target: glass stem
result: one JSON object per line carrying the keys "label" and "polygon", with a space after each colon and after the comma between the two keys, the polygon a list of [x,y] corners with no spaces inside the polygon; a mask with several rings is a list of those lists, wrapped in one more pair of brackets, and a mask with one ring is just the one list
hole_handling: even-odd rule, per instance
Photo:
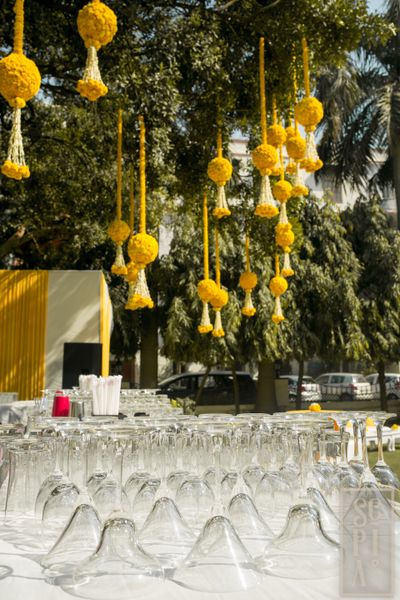
{"label": "glass stem", "polygon": [[383,447],[383,425],[381,421],[378,421],[376,425],[377,435],[378,452],[377,463],[379,465],[386,465],[384,458]]}
{"label": "glass stem", "polygon": [[354,450],[353,457],[355,461],[359,461],[359,425],[357,420],[353,420],[353,432],[354,446]]}

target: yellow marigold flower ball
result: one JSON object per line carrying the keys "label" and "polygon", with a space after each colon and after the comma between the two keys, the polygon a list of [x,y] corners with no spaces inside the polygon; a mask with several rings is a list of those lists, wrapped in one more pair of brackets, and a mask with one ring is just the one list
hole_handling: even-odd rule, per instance
{"label": "yellow marigold flower ball", "polygon": [[109,226],[107,231],[110,238],[117,244],[121,244],[129,237],[130,231],[129,225],[124,221],[120,219],[115,219]]}
{"label": "yellow marigold flower ball", "polygon": [[373,419],[371,417],[367,417],[366,422],[366,426],[369,427],[375,427],[375,423]]}
{"label": "yellow marigold flower ball", "polygon": [[294,270],[291,268],[287,268],[283,267],[281,270],[281,272],[282,276],[286,278],[290,277],[294,275]]}
{"label": "yellow marigold flower ball", "polygon": [[84,80],[80,79],[77,84],[76,88],[80,95],[86,98],[91,101],[95,101],[108,93],[108,87],[103,83],[99,81],[92,79]]}
{"label": "yellow marigold flower ball", "polygon": [[314,412],[320,412],[321,410],[321,406],[317,403],[312,403],[309,407],[309,411]]}
{"label": "yellow marigold flower ball", "polygon": [[278,154],[276,148],[269,144],[261,144],[252,151],[252,156],[253,163],[263,176],[267,171],[271,170],[275,166],[278,161]]}
{"label": "yellow marigold flower ball", "polygon": [[391,426],[392,431],[393,430],[397,430],[399,429],[399,425],[395,423]]}
{"label": "yellow marigold flower ball", "polygon": [[214,328],[212,332],[213,337],[218,337],[216,338],[224,337],[225,335],[225,333],[223,329],[216,329]]}
{"label": "yellow marigold flower ball", "polygon": [[275,324],[279,325],[285,319],[283,315],[279,314],[273,314],[272,316],[272,320]]}
{"label": "yellow marigold flower ball", "polygon": [[292,137],[295,135],[296,135],[296,131],[294,127],[293,126],[289,126],[285,128],[286,136],[286,141],[287,141]]}
{"label": "yellow marigold flower ball", "polygon": [[24,178],[28,178],[30,175],[30,171],[28,166],[24,165],[19,165],[8,160],[3,163],[1,170],[2,174],[8,177],[16,180],[20,180]]}
{"label": "yellow marigold flower ball", "polygon": [[278,208],[272,204],[270,203],[261,203],[256,206],[255,211],[255,215],[260,217],[263,218],[272,218],[276,216],[279,212]]}
{"label": "yellow marigold flower ball", "polygon": [[296,104],[295,109],[295,119],[308,130],[313,130],[316,126],[323,118],[323,107],[321,103],[317,98],[313,97],[305,97]]}
{"label": "yellow marigold flower ball", "polygon": [[269,288],[272,294],[276,297],[278,297],[285,293],[288,287],[288,284],[285,278],[279,275],[275,275],[271,280],[269,284]]}
{"label": "yellow marigold flower ball", "polygon": [[148,297],[142,296],[139,294],[135,294],[127,303],[125,306],[125,309],[130,310],[135,310],[144,308],[148,308],[152,309],[154,307],[154,303],[152,299]]}
{"label": "yellow marigold flower ball", "polygon": [[249,317],[253,317],[256,313],[256,308],[243,307],[241,310],[241,313],[245,316]]}
{"label": "yellow marigold flower ball", "polygon": [[198,284],[197,288],[198,294],[201,300],[206,303],[210,302],[211,298],[217,293],[218,287],[214,280],[210,279],[202,279]]}
{"label": "yellow marigold flower ball", "polygon": [[232,165],[228,159],[221,157],[216,157],[209,162],[207,172],[209,178],[215,183],[222,186],[231,178],[233,169]]}
{"label": "yellow marigold flower ball", "polygon": [[12,107],[24,108],[26,102],[35,96],[39,90],[41,82],[41,77],[38,69],[35,63],[23,54],[13,52],[0,61],[0,93]]}
{"label": "yellow marigold flower ball", "polygon": [[86,5],[79,11],[77,19],[78,30],[80,35],[84,41],[86,47],[94,46],[97,50],[111,42],[117,30],[117,19],[115,13],[105,4],[100,1],[98,2],[92,2]]}
{"label": "yellow marigold flower ball", "polygon": [[292,189],[292,196],[296,197],[297,196],[307,196],[309,193],[309,189],[304,185],[294,185]]}
{"label": "yellow marigold flower ball", "polygon": [[292,175],[296,174],[297,170],[297,168],[296,163],[291,160],[286,166],[285,171],[288,174]]}
{"label": "yellow marigold flower ball", "polygon": [[267,135],[269,144],[270,144],[276,147],[283,145],[286,141],[287,134],[285,129],[282,125],[278,124],[274,124],[267,128]]}
{"label": "yellow marigold flower ball", "polygon": [[154,261],[158,254],[158,243],[156,239],[146,233],[140,233],[131,237],[128,246],[128,253],[132,261],[136,263],[139,269],[144,267]]}
{"label": "yellow marigold flower ball", "polygon": [[211,305],[215,309],[220,309],[227,304],[229,299],[228,292],[222,288],[217,288],[217,289],[215,293],[210,300]]}
{"label": "yellow marigold flower ball", "polygon": [[240,274],[239,285],[245,292],[250,292],[256,287],[258,280],[256,273],[248,271],[246,271]]}
{"label": "yellow marigold flower ball", "polygon": [[136,281],[138,276],[139,270],[138,266],[132,261],[130,261],[126,266],[126,280],[130,283],[135,283]]}
{"label": "yellow marigold flower ball", "polygon": [[272,191],[273,195],[275,199],[282,203],[286,202],[292,195],[292,186],[289,181],[284,180],[280,180],[273,186]]}
{"label": "yellow marigold flower ball", "polygon": [[277,235],[275,237],[277,245],[278,245],[285,249],[289,247],[294,241],[295,237],[291,227],[290,223],[285,224],[283,223],[278,223],[275,230]]}
{"label": "yellow marigold flower ball", "polygon": [[122,266],[114,264],[113,264],[111,268],[111,272],[116,275],[122,276],[126,276],[127,274],[127,267],[122,265]]}
{"label": "yellow marigold flower ball", "polygon": [[304,138],[303,138],[298,134],[291,137],[287,140],[286,147],[288,155],[291,159],[296,160],[301,160],[304,156],[306,149],[306,142]]}
{"label": "yellow marigold flower ball", "polygon": [[227,208],[223,207],[215,207],[213,211],[213,216],[219,219],[225,217],[225,216],[229,216],[231,215],[231,211]]}
{"label": "yellow marigold flower ball", "polygon": [[197,329],[200,334],[204,334],[208,333],[213,330],[213,325],[211,324],[207,325],[199,325]]}
{"label": "yellow marigold flower ball", "polygon": [[303,159],[300,164],[302,168],[304,168],[307,172],[312,173],[320,169],[323,165],[323,161],[319,159],[315,160],[315,161],[311,159]]}

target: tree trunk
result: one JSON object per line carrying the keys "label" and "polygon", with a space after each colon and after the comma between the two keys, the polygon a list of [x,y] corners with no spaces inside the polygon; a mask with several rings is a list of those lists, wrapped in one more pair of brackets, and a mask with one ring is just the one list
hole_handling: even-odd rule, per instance
{"label": "tree trunk", "polygon": [[236,414],[240,414],[240,394],[237,375],[236,369],[235,365],[232,366],[233,386],[234,402],[235,406],[235,410]]}
{"label": "tree trunk", "polygon": [[299,369],[297,386],[296,393],[296,410],[301,410],[302,406],[302,387],[304,372],[304,360],[299,360]]}
{"label": "tree trunk", "polygon": [[393,183],[395,192],[397,212],[397,227],[400,231],[400,149],[399,144],[396,143],[394,146],[393,143],[390,147],[390,152],[392,161],[392,165]]}
{"label": "tree trunk", "polygon": [[158,330],[157,315],[154,310],[143,310],[142,318],[141,331],[140,360],[140,388],[156,388],[158,383]]}
{"label": "tree trunk", "polygon": [[267,412],[272,413],[277,411],[277,403],[275,389],[275,367],[273,362],[264,359],[259,363],[258,376],[256,410],[259,412]]}
{"label": "tree trunk", "polygon": [[384,362],[380,361],[377,366],[378,372],[378,379],[380,394],[380,403],[382,411],[387,411],[388,409],[387,395],[386,391],[385,374],[385,366]]}

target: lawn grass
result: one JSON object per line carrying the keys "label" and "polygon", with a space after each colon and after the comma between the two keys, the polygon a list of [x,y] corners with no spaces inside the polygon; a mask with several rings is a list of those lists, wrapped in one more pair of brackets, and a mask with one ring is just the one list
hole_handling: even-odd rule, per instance
{"label": "lawn grass", "polygon": [[[385,461],[397,475],[400,478],[400,448],[397,448],[395,452],[389,452],[385,451],[384,454]],[[377,460],[377,450],[371,450],[368,452],[369,458],[369,463],[371,468],[374,466]]]}

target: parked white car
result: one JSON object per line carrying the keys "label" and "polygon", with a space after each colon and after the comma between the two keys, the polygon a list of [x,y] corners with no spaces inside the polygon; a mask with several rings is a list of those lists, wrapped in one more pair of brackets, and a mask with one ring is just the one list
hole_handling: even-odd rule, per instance
{"label": "parked white car", "polygon": [[[301,389],[301,398],[302,402],[321,402],[321,393],[320,386],[316,383],[312,377],[308,376],[303,376],[302,384]],[[281,379],[287,379],[288,383],[289,401],[295,401],[297,393],[298,377],[297,375],[281,375]]]}
{"label": "parked white car", "polygon": [[373,397],[371,384],[367,380],[364,375],[355,373],[325,373],[316,378],[316,382],[320,385],[322,401],[341,401],[346,402],[354,400],[369,400]]}
{"label": "parked white car", "polygon": [[[396,400],[400,399],[400,373],[385,373],[385,381],[387,396],[388,400]],[[367,381],[370,383],[372,390],[373,397],[379,397],[380,392],[379,387],[379,381],[377,372],[366,376]]]}

